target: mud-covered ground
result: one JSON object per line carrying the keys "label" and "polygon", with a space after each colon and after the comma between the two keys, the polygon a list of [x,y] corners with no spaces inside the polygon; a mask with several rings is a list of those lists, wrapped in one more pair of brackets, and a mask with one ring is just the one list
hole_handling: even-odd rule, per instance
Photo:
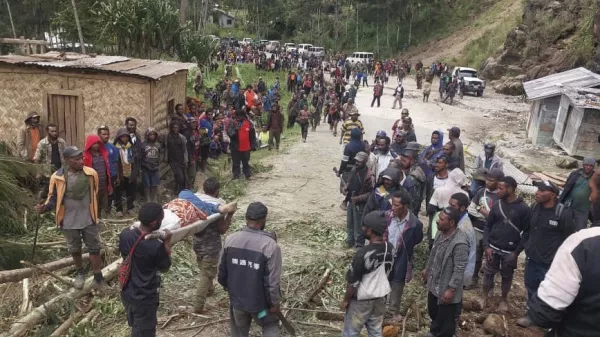
{"label": "mud-covered ground", "polygon": [[[342,198],[339,192],[339,184],[332,171],[332,167],[339,165],[341,150],[338,137],[333,137],[327,125],[321,125],[316,132],[310,132],[306,143],[298,142],[282,150],[280,154],[263,159],[262,165],[273,167],[270,171],[258,174],[249,183],[246,194],[240,199],[240,211],[235,226],[243,226],[242,216],[246,206],[253,201],[263,201],[269,208],[267,230],[276,231],[282,249],[284,261],[282,284],[285,312],[301,336],[340,336],[341,322],[316,319],[314,310],[336,312],[344,290],[344,274],[353,252],[342,247],[345,234],[345,213],[338,207]],[[463,141],[469,153],[478,154],[483,142],[493,140],[497,142],[499,149],[532,161],[539,166],[544,157],[524,141],[528,105],[518,99],[486,92],[483,97],[466,96],[462,99],[457,97],[453,106],[439,103],[435,85],[429,103],[424,103],[413,79],[405,80],[404,107],[409,108],[419,143],[427,144],[432,130],[459,126],[463,131]],[[228,314],[226,294],[217,285],[217,292],[208,300],[211,310],[202,317],[190,315],[177,316],[163,329],[159,329],[159,336],[205,336],[209,337],[228,336]],[[371,108],[372,88],[361,88],[356,100],[366,131],[365,139],[373,139],[377,130],[391,131],[392,124],[400,115],[400,109],[391,110],[394,79],[385,89],[380,108]],[[406,336],[417,336],[418,332],[426,331],[428,320],[426,309],[426,290],[416,278],[408,285],[404,298],[404,310],[412,309],[407,319]],[[504,317],[507,327],[506,336],[540,336],[541,332],[534,329],[523,329],[516,327],[515,321],[525,313],[525,291],[523,280],[523,266],[521,262],[517,271],[510,299],[510,311]],[[483,319],[496,310],[498,297],[491,299],[487,309],[482,312],[473,305],[480,290],[466,291],[462,328],[458,336],[484,336]],[[307,297],[326,269],[332,269],[331,278],[317,299],[317,303],[307,303]],[[175,302],[179,299],[193,297],[193,290],[164,288],[162,298]],[[173,314],[174,304],[163,304],[159,326]],[[427,259],[427,250],[422,244],[417,251],[417,266],[423,266]],[[422,326],[418,326],[415,310],[420,312]],[[495,294],[499,297],[499,285]],[[189,267],[194,268],[192,260]],[[254,330],[257,336],[260,330]]]}

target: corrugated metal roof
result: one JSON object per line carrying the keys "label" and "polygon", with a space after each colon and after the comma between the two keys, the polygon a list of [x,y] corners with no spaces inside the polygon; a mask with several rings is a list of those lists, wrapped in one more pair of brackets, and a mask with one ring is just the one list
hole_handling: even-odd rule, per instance
{"label": "corrugated metal roof", "polygon": [[75,53],[66,53],[51,52],[44,54],[39,54],[26,56],[18,55],[8,55],[0,56],[0,63],[6,63],[34,67],[50,67],[54,68],[86,70],[97,72],[117,73],[156,80],[183,70],[189,70],[197,65],[193,63],[186,63],[170,61],[154,60],[137,59],[120,56],[108,56],[104,55],[94,56],[86,55]]}
{"label": "corrugated metal roof", "polygon": [[562,89],[562,93],[568,97],[572,101],[573,105],[581,108],[590,109],[600,110],[600,89],[582,88],[583,87],[575,88],[571,87],[567,87]]}
{"label": "corrugated metal roof", "polygon": [[550,75],[537,79],[523,83],[524,88],[526,95],[529,100],[537,100],[554,96],[561,94],[561,88],[565,86],[578,87],[594,87],[600,85],[600,75],[596,74],[585,68],[580,67],[578,68],[555,74]]}

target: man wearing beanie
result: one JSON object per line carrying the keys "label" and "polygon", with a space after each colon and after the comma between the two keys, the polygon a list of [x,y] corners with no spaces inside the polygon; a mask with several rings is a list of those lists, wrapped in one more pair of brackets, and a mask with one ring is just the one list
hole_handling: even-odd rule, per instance
{"label": "man wearing beanie", "polygon": [[593,175],[596,162],[595,158],[587,157],[583,161],[583,167],[580,169],[574,170],[568,177],[563,190],[559,198],[559,202],[573,210],[576,229],[577,231],[586,228],[590,212],[591,205],[589,200],[590,198],[591,191],[589,183]]}
{"label": "man wearing beanie", "polygon": [[[347,274],[347,287],[341,309],[346,312],[342,337],[353,337],[360,336],[362,328],[366,326],[369,337],[382,336],[382,326],[385,310],[385,297],[391,290],[387,281],[387,277],[393,265],[393,252],[394,246],[382,238],[387,229],[387,218],[384,211],[374,211],[364,215],[362,230],[369,241],[369,245],[362,247],[356,252]],[[373,275],[379,272],[382,266],[386,274],[382,276],[384,284],[378,281]],[[377,291],[368,291],[375,287]]]}
{"label": "man wearing beanie", "polygon": [[277,313],[280,309],[280,282],[282,263],[281,252],[274,235],[265,231],[266,219],[268,211],[267,207],[258,201],[249,205],[246,212],[246,219],[247,227],[227,237],[221,255],[218,273],[218,281],[230,295],[230,324],[232,337],[248,337],[252,320],[262,327],[263,336],[275,337],[280,335]]}

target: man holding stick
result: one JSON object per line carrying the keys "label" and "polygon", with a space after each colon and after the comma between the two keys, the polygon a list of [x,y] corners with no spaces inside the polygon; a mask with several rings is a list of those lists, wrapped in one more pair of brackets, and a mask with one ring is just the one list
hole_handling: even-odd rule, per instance
{"label": "man holding stick", "polygon": [[98,224],[98,210],[97,195],[99,186],[98,175],[94,169],[83,166],[83,151],[74,146],[69,146],[64,149],[63,156],[67,165],[54,173],[50,179],[48,198],[44,204],[35,205],[36,212],[43,213],[54,209],[56,216],[56,225],[60,227],[66,239],[68,249],[74,259],[77,273],[74,283],[75,289],[82,289],[85,282],[85,274],[83,267],[81,250],[83,241],[88,249],[90,256],[90,261],[94,275],[94,287],[101,288],[106,284],[101,271],[102,263],[100,256],[100,237]]}
{"label": "man holding stick", "polygon": [[146,203],[140,208],[138,216],[140,223],[139,227],[128,227],[119,234],[119,249],[124,260],[130,255],[130,271],[126,280],[122,285],[121,297],[126,311],[132,337],[156,337],[157,313],[159,302],[160,272],[166,272],[171,266],[170,250],[171,244],[171,233],[166,230],[163,240],[145,240],[143,236],[160,228],[164,213],[162,205],[155,203]]}

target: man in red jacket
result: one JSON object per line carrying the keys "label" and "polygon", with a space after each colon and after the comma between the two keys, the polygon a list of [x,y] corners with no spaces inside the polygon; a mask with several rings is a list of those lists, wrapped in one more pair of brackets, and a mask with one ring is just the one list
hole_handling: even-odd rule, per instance
{"label": "man in red jacket", "polygon": [[108,153],[98,135],[94,134],[91,134],[86,137],[86,141],[84,149],[83,160],[84,166],[93,168],[98,174],[99,185],[97,197],[98,203],[99,217],[101,217],[101,211],[107,209],[108,201],[108,196],[112,194],[111,174],[109,161],[108,158]]}

